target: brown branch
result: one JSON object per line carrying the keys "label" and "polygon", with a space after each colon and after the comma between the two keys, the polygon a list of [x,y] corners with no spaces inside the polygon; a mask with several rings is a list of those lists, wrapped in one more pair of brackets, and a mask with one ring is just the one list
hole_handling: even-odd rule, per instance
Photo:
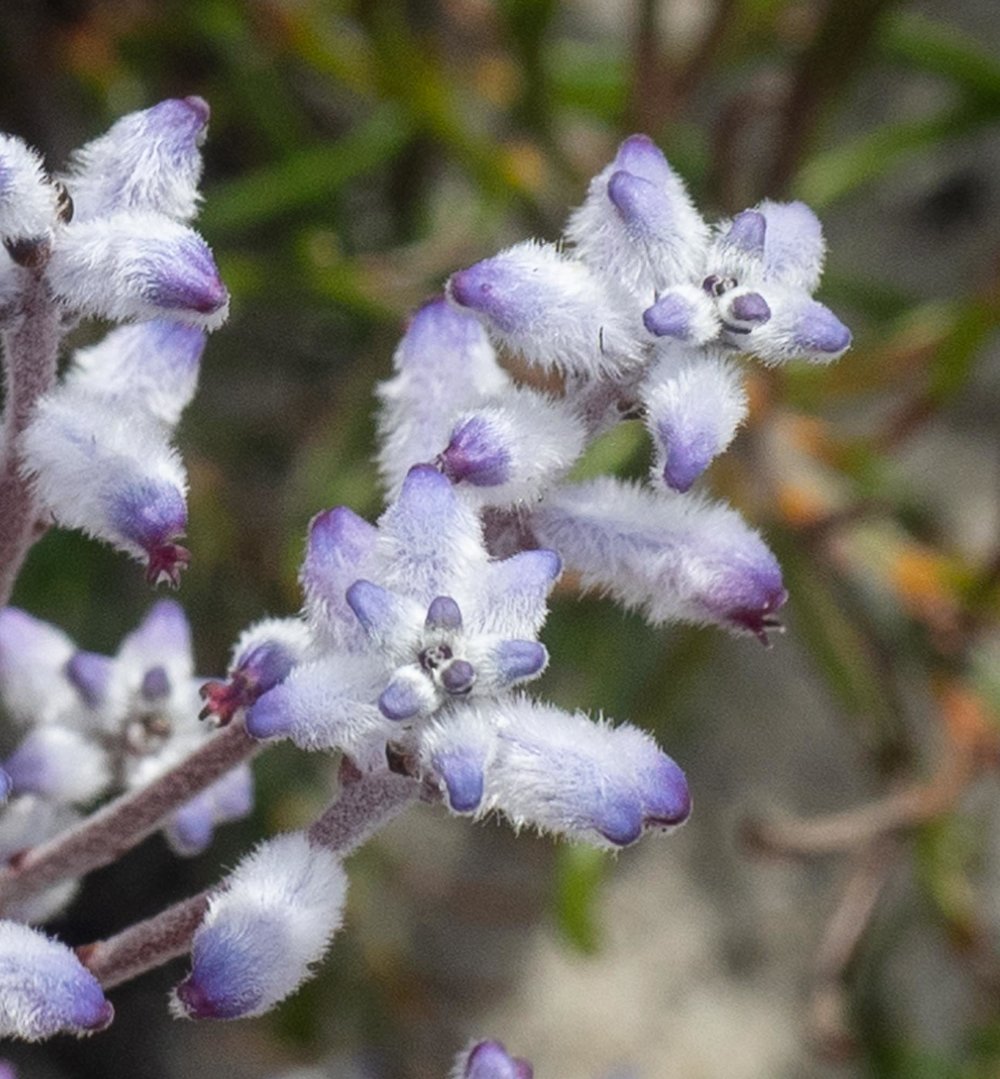
{"label": "brown branch", "polygon": [[[219,885],[183,900],[152,917],[130,927],[110,938],[77,948],[77,955],[106,989],[123,983],[190,951],[192,939],[204,917],[211,895],[226,885],[224,881]],[[420,783],[407,777],[385,772],[365,776],[346,762],[341,769],[341,789],[338,797],[314,822],[307,833],[310,842],[344,856],[353,852],[418,798]]]}
{"label": "brown branch", "polygon": [[21,437],[30,420],[37,402],[55,383],[61,330],[57,306],[50,296],[41,272],[18,271],[26,278],[21,308],[3,335],[5,390],[3,425],[0,435],[0,608],[7,603],[27,553],[40,534],[36,528],[38,513],[32,485],[22,474]]}
{"label": "brown branch", "polygon": [[249,736],[240,721],[220,731],[213,738],[166,773],[145,787],[116,799],[76,826],[38,846],[19,853],[0,875],[0,914],[7,907],[64,880],[75,878],[113,862],[157,829],[169,815],[225,773],[258,751],[263,745]]}

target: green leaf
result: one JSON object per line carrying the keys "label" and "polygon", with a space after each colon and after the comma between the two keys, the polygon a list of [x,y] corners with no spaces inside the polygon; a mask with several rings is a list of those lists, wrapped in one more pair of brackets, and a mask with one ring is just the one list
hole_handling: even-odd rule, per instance
{"label": "green leaf", "polygon": [[209,191],[200,225],[213,240],[218,234],[239,232],[329,200],[332,194],[354,179],[381,166],[398,154],[413,133],[400,108],[387,105],[376,110],[367,121],[339,141],[299,150],[281,161],[259,169],[241,178],[216,186]]}
{"label": "green leaf", "polygon": [[558,925],[567,940],[579,951],[588,954],[594,953],[599,945],[599,934],[595,921],[595,908],[608,861],[606,853],[592,847],[580,844],[559,846],[556,862],[555,902]]}
{"label": "green leaf", "polygon": [[994,111],[964,104],[950,108],[931,117],[885,125],[854,140],[812,157],[803,166],[792,184],[794,195],[816,209],[824,208],[869,183],[891,172],[913,154],[939,145],[945,141],[963,136],[996,119]]}
{"label": "green leaf", "polygon": [[886,21],[879,42],[884,55],[922,72],[937,75],[947,79],[967,94],[993,104],[994,109],[1000,109],[1000,61],[981,47],[980,43],[954,27],[912,12],[901,12]]}

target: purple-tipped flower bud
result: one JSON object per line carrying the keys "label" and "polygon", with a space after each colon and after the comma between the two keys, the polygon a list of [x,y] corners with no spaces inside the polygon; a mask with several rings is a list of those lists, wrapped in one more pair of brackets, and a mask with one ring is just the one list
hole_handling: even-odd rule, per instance
{"label": "purple-tipped flower bud", "polygon": [[764,297],[755,292],[735,292],[727,296],[723,309],[723,325],[731,332],[749,332],[756,326],[767,322],[771,316],[771,311]]}
{"label": "purple-tipped flower bud", "polygon": [[500,1042],[491,1040],[476,1043],[457,1057],[451,1079],[533,1079],[533,1068],[527,1060],[511,1057]]}
{"label": "purple-tipped flower bud", "polygon": [[169,696],[171,692],[171,686],[169,677],[164,667],[159,665],[145,671],[140,687],[140,695],[146,702],[153,703],[159,701]]}
{"label": "purple-tipped flower bud", "polygon": [[186,476],[178,457],[166,440],[163,425],[152,417],[119,408],[114,401],[64,385],[42,399],[24,436],[25,472],[33,477],[40,499],[62,526],[77,528],[106,541],[146,563],[148,580],[154,583],[163,578],[176,585],[191,555],[175,541],[186,529]]}
{"label": "purple-tipped flower bud", "polygon": [[0,1036],[16,1037],[28,1041],[40,1041],[59,1033],[88,1034],[105,1029],[112,1021],[114,1014],[111,1004],[105,999],[98,981],[81,963],[68,947],[24,925],[0,920]]}
{"label": "purple-tipped flower bud", "polygon": [[384,717],[395,722],[403,722],[432,709],[437,702],[433,684],[418,667],[411,665],[398,670],[388,685],[378,697],[378,708]]}
{"label": "purple-tipped flower bud", "polygon": [[476,681],[477,675],[476,671],[472,664],[465,660],[457,659],[448,664],[442,671],[440,678],[442,686],[449,695],[456,696],[461,696],[469,693]]}
{"label": "purple-tipped flower bud", "polygon": [[439,460],[441,471],[454,483],[466,482],[478,487],[501,485],[509,479],[511,463],[509,450],[485,416],[474,415],[457,426]]}
{"label": "purple-tipped flower bud", "polygon": [[626,725],[617,728],[516,697],[497,704],[497,749],[488,771],[488,796],[483,809],[499,808],[518,826],[527,824],[599,845],[625,846],[637,840],[646,828],[674,827],[684,822],[690,812],[690,799],[683,774],[646,733]]}
{"label": "purple-tipped flower bud", "polygon": [[746,254],[759,259],[763,257],[767,224],[764,214],[754,210],[746,210],[736,215],[722,238],[726,246],[737,248]]}
{"label": "purple-tipped flower bud", "polygon": [[448,295],[454,303],[479,315],[493,338],[524,357],[527,362],[549,368],[557,368],[590,375],[627,370],[639,361],[641,350],[632,330],[627,303],[616,303],[612,286],[592,274],[583,263],[561,255],[553,246],[525,242],[452,275],[448,283]]}
{"label": "purple-tipped flower bud", "polygon": [[196,214],[199,198],[197,189],[202,169],[200,148],[205,139],[210,111],[203,98],[192,96],[181,99],[167,99],[148,109],[123,116],[104,135],[75,151],[66,181],[73,195],[76,219],[83,221],[123,210],[156,211],[180,221],[190,220]]}
{"label": "purple-tipped flower bud", "polygon": [[692,357],[684,353],[677,357],[666,355],[649,375],[640,392],[645,407],[646,423],[657,450],[652,472],[675,491],[686,492],[716,456],[727,448],[746,413],[746,399],[739,370],[716,352],[708,352]]}
{"label": "purple-tipped flower bud", "polygon": [[605,591],[626,605],[643,609],[651,622],[680,621],[715,624],[753,634],[766,643],[768,630],[777,627],[776,613],[786,600],[779,564],[756,532],[752,531],[731,508],[678,497],[670,498],[607,478],[555,491],[532,518],[536,536],[561,550],[568,563],[581,572],[584,585]]}
{"label": "purple-tipped flower bud", "polygon": [[62,233],[48,264],[48,280],[55,295],[74,311],[119,322],[165,317],[211,329],[220,327],[228,315],[229,296],[207,244],[196,232],[159,214],[127,212],[74,225]]}
{"label": "purple-tipped flower bud", "polygon": [[812,210],[802,202],[777,203],[766,200],[759,207],[767,222],[766,238],[763,255],[763,275],[765,280],[811,293],[818,285],[824,260],[825,246],[821,223]]}
{"label": "purple-tipped flower bud", "polygon": [[575,244],[577,257],[607,281],[623,285],[645,306],[653,293],[694,280],[703,270],[708,232],[692,203],[680,178],[673,172],[660,150],[646,136],[633,136],[623,142],[614,161],[592,179],[585,202],[571,216],[566,229],[568,238]]}
{"label": "purple-tipped flower bud", "polygon": [[177,1016],[200,1019],[232,1019],[264,1014],[291,993],[312,974],[312,965],[321,958],[340,923],[346,890],[346,878],[336,855],[310,844],[302,833],[291,833],[266,842],[245,858],[225,882],[224,889],[211,897],[208,911],[193,940],[191,973],[175,990],[173,1006]]}
{"label": "purple-tipped flower bud", "polygon": [[498,363],[486,331],[475,316],[452,305],[442,297],[425,304],[413,316],[394,356],[395,377],[376,388],[381,405],[378,419],[379,435],[379,469],[391,497],[395,496],[409,468],[416,462],[431,461],[448,439],[456,414],[477,406],[508,388],[511,380]]}
{"label": "purple-tipped flower bud", "polygon": [[767,292],[767,301],[771,314],[769,319],[746,332],[726,335],[728,342],[770,364],[775,364],[794,359],[804,359],[817,363],[828,363],[840,357],[850,346],[852,338],[849,329],[824,305],[810,298],[803,292],[777,289]]}
{"label": "purple-tipped flower bud", "polygon": [[304,660],[311,647],[311,636],[305,623],[296,618],[284,619],[267,619],[251,627],[242,634],[233,651],[233,659],[227,682],[209,681],[198,691],[206,703],[200,718],[215,715],[220,725],[227,725],[239,709],[249,707],[262,695],[284,680],[295,666]]}
{"label": "purple-tipped flower bud", "polygon": [[478,626],[482,631],[500,634],[509,637],[534,637],[543,625],[547,611],[547,597],[562,572],[562,561],[555,551],[544,549],[521,551],[507,559],[488,563],[482,575],[482,610]]}
{"label": "purple-tipped flower bud", "polygon": [[435,783],[444,795],[448,806],[454,813],[474,813],[480,808],[485,791],[486,771],[493,756],[496,744],[496,735],[486,710],[473,707],[463,709],[445,718],[432,721],[423,731],[420,742],[422,775]]}

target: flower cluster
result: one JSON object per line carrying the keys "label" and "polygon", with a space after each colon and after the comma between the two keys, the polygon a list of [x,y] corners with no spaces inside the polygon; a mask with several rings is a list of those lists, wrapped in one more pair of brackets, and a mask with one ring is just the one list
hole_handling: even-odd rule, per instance
{"label": "flower cluster", "polygon": [[[263,742],[281,739],[342,756],[340,797],[310,829],[266,840],[194,909],[205,914],[189,943],[192,968],[172,997],[178,1017],[229,1019],[263,1014],[309,977],[341,922],[346,890],[342,858],[417,794],[475,820],[501,813],[513,824],[614,850],[684,823],[692,806],[685,774],[648,734],[633,726],[564,711],[528,693],[550,661],[539,636],[564,562],[583,584],[642,611],[653,624],[682,621],[766,637],[786,596],[777,561],[734,510],[688,490],[731,439],[747,411],[736,358],[833,360],[851,339],[833,313],[812,298],[824,252],[819,223],[803,205],[765,203],[711,229],[699,217],[675,173],[648,139],[628,138],[568,221],[569,249],[530,241],[452,275],[445,293],[416,311],[394,356],[395,375],[379,387],[379,467],[388,505],[374,525],[341,506],[312,519],[300,574],[305,603],[298,616],[264,619],[240,637],[225,681],[195,678],[187,623],[175,603],[158,603],[114,658],[79,651],[61,632],[9,607],[0,614],[0,695],[12,718],[31,728],[0,774],[13,801],[0,821],[0,842],[8,858],[65,826],[81,806],[113,788],[139,790],[210,738],[196,711]],[[33,154],[15,140],[0,141],[0,231],[12,261],[0,274],[0,299],[13,324],[27,317],[29,285],[60,309],[140,321],[79,352],[61,384],[37,402],[19,448],[40,503],[61,523],[85,529],[146,561],[150,580],[177,580],[188,553],[175,542],[185,527],[184,474],[168,438],[195,386],[204,333],[224,317],[226,298],[205,247],[183,223],[194,210],[207,109],[187,98],[127,117],[78,154],[65,178],[50,181]],[[26,1037],[99,1028],[111,1018],[96,982],[63,946],[13,923],[0,923],[0,976],[15,985],[14,1005],[0,1012],[10,1031]],[[168,838],[181,854],[204,849],[215,825],[249,810],[251,781],[245,764],[222,776],[163,821]],[[592,442],[616,423],[642,418],[657,448],[650,483],[632,485],[610,475],[575,483],[570,472]],[[531,1067],[485,1041],[461,1054],[454,1074],[464,1079],[530,1079]],[[35,954],[56,985],[74,986],[72,1002],[33,1012],[15,1002],[43,983],[31,981]],[[46,918],[69,898],[73,884],[64,882],[12,915],[24,921]],[[516,380],[498,350],[562,380],[559,393]],[[67,190],[79,208],[71,223]]]}
{"label": "flower cluster", "polygon": [[[1,853],[8,856],[50,837],[76,815],[77,810],[110,793],[144,787],[205,742],[212,732],[198,721],[199,692],[206,679],[195,676],[189,625],[179,605],[167,599],[155,604],[113,657],[78,649],[64,632],[16,608],[0,609],[0,700],[8,717],[26,732],[0,769],[11,801],[0,817]],[[173,814],[164,827],[166,838],[177,854],[194,855],[208,847],[216,824],[244,817],[252,807],[252,778],[248,764],[233,769]],[[60,888],[51,905],[25,920],[46,920],[69,899],[65,889]]]}
{"label": "flower cluster", "polygon": [[[149,581],[167,580],[176,585],[189,553],[175,541],[187,530],[186,475],[169,439],[182,410],[194,393],[205,333],[226,319],[229,298],[206,243],[188,224],[197,211],[201,155],[209,114],[204,100],[193,97],[168,101],[120,119],[107,133],[75,152],[65,173],[51,178],[34,152],[16,137],[0,136],[0,236],[7,254],[0,253],[0,323],[13,334],[42,307],[48,316],[54,347],[79,315],[138,323],[111,331],[102,343],[79,351],[62,384],[50,391],[35,409],[19,450],[25,476],[32,482],[40,513],[106,541],[146,563]],[[8,345],[7,362],[14,374],[34,360],[30,339],[20,349]]]}

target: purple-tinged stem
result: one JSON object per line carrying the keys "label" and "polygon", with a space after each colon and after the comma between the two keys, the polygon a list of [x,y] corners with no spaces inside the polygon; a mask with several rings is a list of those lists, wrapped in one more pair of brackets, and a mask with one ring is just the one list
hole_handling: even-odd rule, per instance
{"label": "purple-tinged stem", "polygon": [[5,404],[0,441],[0,608],[8,602],[15,581],[29,549],[40,534],[36,528],[37,508],[31,484],[21,473],[20,438],[31,417],[37,402],[55,383],[61,330],[59,312],[40,273],[29,274],[20,309],[3,334],[5,385]]}
{"label": "purple-tinged stem", "polygon": [[146,787],[118,798],[69,830],[38,846],[18,854],[0,875],[0,915],[9,903],[22,900],[64,880],[78,877],[115,861],[157,829],[169,815],[225,773],[257,752],[263,746],[248,735],[240,721],[223,729],[204,745]]}
{"label": "purple-tinged stem", "polygon": [[210,890],[206,890],[177,903],[152,917],[129,927],[111,938],[82,946],[76,949],[77,957],[94,975],[105,990],[121,984],[188,952],[194,933],[203,920],[208,905]]}
{"label": "purple-tinged stem", "polygon": [[[82,946],[76,950],[80,960],[97,978],[105,989],[121,984],[188,952],[195,932],[202,921],[211,895],[217,886],[181,901],[150,918],[134,925],[107,939]],[[311,843],[345,856],[354,851],[417,799],[421,785],[415,780],[391,773],[363,775],[346,766],[341,773],[342,787],[338,798],[317,819],[306,833]]]}
{"label": "purple-tinged stem", "polygon": [[346,762],[341,771],[341,790],[338,797],[307,830],[310,843],[346,856],[362,845],[418,797],[420,786],[416,780],[389,771],[366,775],[356,772]]}

